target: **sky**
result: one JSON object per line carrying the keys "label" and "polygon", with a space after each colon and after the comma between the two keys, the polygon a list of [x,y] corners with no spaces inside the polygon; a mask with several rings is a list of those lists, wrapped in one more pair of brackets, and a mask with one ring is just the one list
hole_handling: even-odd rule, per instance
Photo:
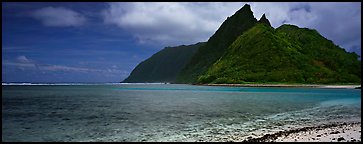
{"label": "sky", "polygon": [[340,2],[309,2],[293,2],[283,3],[271,2],[177,2],[112,2],[108,3],[104,2],[22,2],[18,3],[12,2],[2,2],[2,82],[37,82],[41,83],[84,82],[119,82],[125,79],[137,65],[165,47],[171,46],[186,45],[207,41],[215,32],[227,17],[232,15],[246,3],[250,4],[255,17],[258,20],[264,13],[275,29],[283,24],[291,24],[317,30],[320,34],[329,39],[349,52],[355,52],[361,56],[361,2],[355,2],[344,3]]}

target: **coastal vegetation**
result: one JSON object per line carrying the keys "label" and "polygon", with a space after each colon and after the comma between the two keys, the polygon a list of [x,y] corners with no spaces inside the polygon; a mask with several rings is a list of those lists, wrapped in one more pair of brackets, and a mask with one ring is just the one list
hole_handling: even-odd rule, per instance
{"label": "coastal vegetation", "polygon": [[284,25],[276,29],[264,24],[258,24],[246,32],[235,40],[220,59],[209,68],[207,72],[198,78],[198,83],[233,83],[256,82],[260,83],[271,82],[300,83],[320,83],[324,84],[337,83],[360,83],[360,61],[357,60],[357,55],[353,53],[348,53],[320,35],[315,30],[303,29],[290,25]]}

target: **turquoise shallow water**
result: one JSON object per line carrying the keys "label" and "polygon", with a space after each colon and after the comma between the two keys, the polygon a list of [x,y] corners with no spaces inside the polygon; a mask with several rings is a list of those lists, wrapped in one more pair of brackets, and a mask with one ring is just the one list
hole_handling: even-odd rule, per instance
{"label": "turquoise shallow water", "polygon": [[338,121],[361,121],[361,89],[327,89],[305,88],[274,88],[201,86],[165,84],[153,84],[99,85],[46,85],[24,86],[2,86],[2,141],[9,141],[226,141],[232,139],[240,140],[250,135],[260,135],[286,129],[328,123]]}

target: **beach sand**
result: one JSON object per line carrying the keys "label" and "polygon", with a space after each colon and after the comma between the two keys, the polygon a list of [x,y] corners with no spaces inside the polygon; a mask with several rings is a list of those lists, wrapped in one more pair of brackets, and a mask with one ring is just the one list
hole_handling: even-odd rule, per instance
{"label": "beach sand", "polygon": [[361,140],[361,125],[360,123],[358,124],[349,124],[340,126],[321,129],[317,129],[295,133],[290,134],[286,136],[279,137],[274,141],[279,142],[296,142],[294,141],[301,142],[360,142]]}
{"label": "beach sand", "polygon": [[253,138],[245,140],[245,142],[360,142],[361,140],[361,122],[354,122],[352,123],[345,123],[325,125],[313,127],[308,127],[286,131],[282,131],[272,134],[267,134],[262,137],[257,138]]}

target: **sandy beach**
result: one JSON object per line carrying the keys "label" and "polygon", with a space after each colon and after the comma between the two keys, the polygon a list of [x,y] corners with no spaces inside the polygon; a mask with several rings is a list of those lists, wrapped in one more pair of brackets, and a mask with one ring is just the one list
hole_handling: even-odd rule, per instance
{"label": "sandy beach", "polygon": [[311,84],[202,84],[200,85],[211,86],[223,86],[240,87],[301,87],[318,88],[336,88],[353,89],[359,87],[361,87],[361,85],[329,85]]}
{"label": "sandy beach", "polygon": [[319,128],[312,130],[289,134],[290,135],[280,137],[275,140],[277,142],[292,142],[296,141],[301,142],[360,142],[361,140],[361,125],[360,123],[358,124],[350,124],[338,126],[327,128],[321,129]]}
{"label": "sandy beach", "polygon": [[306,127],[297,129],[293,129],[288,131],[282,131],[272,134],[267,134],[262,137],[257,138],[253,138],[245,140],[244,142],[360,142],[361,140],[361,122],[353,122],[351,123],[345,123],[325,125],[313,127]]}

